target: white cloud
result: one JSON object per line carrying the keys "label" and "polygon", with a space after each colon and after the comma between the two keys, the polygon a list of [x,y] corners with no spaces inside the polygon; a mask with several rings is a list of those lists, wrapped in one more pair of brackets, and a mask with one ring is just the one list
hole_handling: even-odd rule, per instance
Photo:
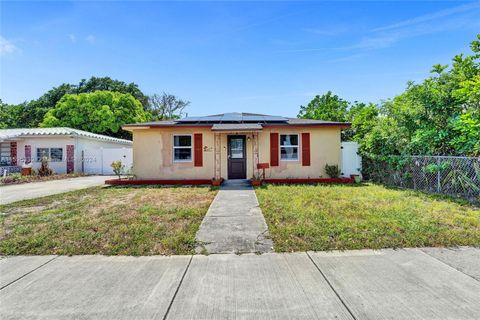
{"label": "white cloud", "polygon": [[303,28],[302,30],[305,32],[318,35],[321,36],[335,36],[346,33],[350,31],[350,28],[349,28],[345,26],[338,26],[334,27],[330,26],[331,27],[313,28]]}
{"label": "white cloud", "polygon": [[91,35],[86,36],[85,39],[85,40],[91,44],[95,43],[96,39],[96,37],[95,36],[90,34]]}
{"label": "white cloud", "polygon": [[10,41],[0,36],[0,53],[1,55],[12,54],[18,52],[20,52],[20,49],[17,47]]}
{"label": "white cloud", "polygon": [[383,31],[407,27],[439,19],[443,18],[460,13],[472,11],[480,8],[480,2],[471,3],[459,6],[438,11],[428,14],[419,16],[392,24],[374,29],[375,32],[379,31]]}
{"label": "white cloud", "polygon": [[72,43],[76,43],[76,36],[73,34],[69,34],[67,35],[70,40]]}
{"label": "white cloud", "polygon": [[[480,27],[480,1],[475,2],[438,11],[404,20],[396,23],[379,27],[372,30],[367,34],[360,38],[358,42],[348,46],[324,48],[313,48],[285,50],[279,52],[316,52],[336,50],[338,51],[355,50],[375,50],[390,47],[403,40],[426,35],[456,30],[474,29]],[[327,35],[329,31],[324,31],[320,29],[304,29],[304,31]]]}
{"label": "white cloud", "polygon": [[472,3],[434,12],[409,19],[374,29],[372,35],[365,37],[357,44],[351,47],[354,49],[379,49],[389,47],[402,40],[415,37],[454,30],[470,28],[475,28],[478,24],[480,13],[480,1]]}
{"label": "white cloud", "polygon": [[379,49],[388,47],[400,40],[402,36],[398,34],[392,34],[388,35],[384,35],[371,37],[366,37],[360,40],[358,44],[351,47],[352,48],[357,49],[355,48],[362,49]]}

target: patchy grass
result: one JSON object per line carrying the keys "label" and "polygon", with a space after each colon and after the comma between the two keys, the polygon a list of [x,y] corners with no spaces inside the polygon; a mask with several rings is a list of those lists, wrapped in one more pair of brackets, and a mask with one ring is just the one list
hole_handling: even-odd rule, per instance
{"label": "patchy grass", "polygon": [[378,248],[389,248],[435,246],[454,246],[465,245],[480,246],[480,210],[470,205],[454,200],[412,191],[391,189],[371,184],[362,185],[317,185],[279,186],[269,185],[255,190],[272,237],[276,251],[287,252],[291,251]]}
{"label": "patchy grass", "polygon": [[129,255],[177,254],[188,254],[193,253],[196,231],[217,191],[207,187],[120,187],[102,188],[98,187],[0,206],[0,255],[38,254],[61,254],[65,255],[84,254]]}

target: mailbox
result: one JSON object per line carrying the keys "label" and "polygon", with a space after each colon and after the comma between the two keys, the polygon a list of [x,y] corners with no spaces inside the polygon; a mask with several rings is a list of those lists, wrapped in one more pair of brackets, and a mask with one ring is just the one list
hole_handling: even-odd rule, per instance
{"label": "mailbox", "polygon": [[269,167],[269,163],[258,163],[257,165],[257,169],[268,169]]}

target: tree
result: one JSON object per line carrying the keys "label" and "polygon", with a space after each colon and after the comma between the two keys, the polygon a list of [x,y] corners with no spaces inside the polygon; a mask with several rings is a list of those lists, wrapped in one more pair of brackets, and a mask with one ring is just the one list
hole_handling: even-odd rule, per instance
{"label": "tree", "polygon": [[71,127],[95,133],[104,134],[117,137],[126,138],[130,137],[130,133],[121,130],[121,126],[128,123],[144,122],[150,120],[150,115],[143,108],[140,102],[128,93],[124,93],[105,91],[96,91],[91,93],[71,94],[67,94],[63,96],[53,109],[48,111],[41,125],[43,127],[53,127],[62,126]]}
{"label": "tree", "polygon": [[69,92],[72,93],[85,93],[99,91],[111,91],[125,93],[129,93],[141,103],[144,108],[147,108],[148,104],[148,98],[139,88],[137,84],[133,83],[127,83],[118,80],[114,80],[109,77],[91,77],[89,80],[82,79],[78,85],[73,87],[75,92]]}
{"label": "tree", "polygon": [[74,93],[75,86],[70,84],[64,84],[53,88],[36,100],[33,100],[28,103],[26,103],[23,112],[19,116],[17,124],[17,127],[38,127],[43,120],[47,112],[56,105],[59,100],[66,94],[70,93]]}
{"label": "tree", "polygon": [[451,66],[439,64],[434,65],[431,70],[431,75],[420,83],[408,82],[404,92],[377,105],[356,102],[350,103],[329,92],[321,96],[316,96],[307,107],[300,106],[299,117],[336,121],[350,121],[353,128],[343,131],[342,136],[344,140],[356,140],[360,145],[362,154],[382,157],[396,155],[445,155],[480,156],[480,33],[471,44],[473,54],[469,55],[458,54],[453,58]]}
{"label": "tree", "polygon": [[49,110],[55,107],[55,106],[65,94],[75,94],[93,92],[103,90],[124,93],[128,93],[141,102],[145,110],[148,104],[148,97],[141,92],[136,83],[126,83],[122,81],[112,79],[108,77],[92,77],[87,80],[83,79],[77,84],[63,84],[50,90],[39,98],[17,106],[15,120],[9,127],[38,127]]}
{"label": "tree", "polygon": [[148,111],[151,113],[154,120],[163,120],[176,119],[180,118],[183,114],[183,109],[188,106],[191,102],[180,99],[173,95],[165,93],[161,95],[155,94],[149,96],[149,100]]}
{"label": "tree", "polygon": [[346,120],[347,111],[348,109],[349,103],[335,95],[329,90],[327,93],[321,96],[317,95],[307,106],[300,106],[300,111],[298,115],[299,118],[315,119],[319,120],[334,121],[342,122]]}
{"label": "tree", "polygon": [[344,131],[343,139],[346,140],[362,141],[370,130],[375,126],[378,119],[379,112],[377,104],[370,103],[366,104],[361,102],[354,102],[354,104],[350,106],[346,116],[346,120],[352,124],[352,128]]}
{"label": "tree", "polygon": [[379,109],[378,119],[362,140],[358,140],[363,150],[376,155],[443,155],[476,156],[480,155],[480,34],[477,39],[471,43],[472,55],[457,54],[452,60],[452,66],[438,64],[433,66],[431,76],[420,83],[409,82],[404,93],[382,103]]}

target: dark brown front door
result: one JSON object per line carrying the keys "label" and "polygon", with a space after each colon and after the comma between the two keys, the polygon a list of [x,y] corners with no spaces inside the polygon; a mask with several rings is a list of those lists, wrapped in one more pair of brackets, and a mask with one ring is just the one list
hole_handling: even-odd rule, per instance
{"label": "dark brown front door", "polygon": [[245,135],[232,135],[228,137],[228,179],[246,179],[246,160],[245,139]]}

